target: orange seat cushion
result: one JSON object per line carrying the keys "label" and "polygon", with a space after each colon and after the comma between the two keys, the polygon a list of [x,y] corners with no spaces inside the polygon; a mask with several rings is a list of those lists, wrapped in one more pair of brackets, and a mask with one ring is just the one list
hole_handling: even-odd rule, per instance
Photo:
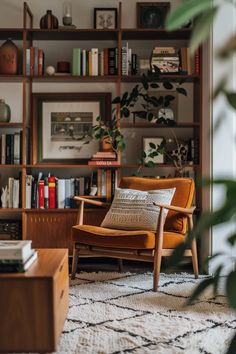
{"label": "orange seat cushion", "polygon": [[[89,225],[77,225],[72,227],[72,236],[73,242],[78,243],[87,244],[87,245],[104,247],[113,248],[118,248],[143,249],[153,249],[155,246],[155,233],[150,231],[145,231],[140,230],[136,231],[120,230],[105,228]],[[164,237],[163,248],[174,248],[180,243],[184,241],[184,236],[180,234],[172,232],[164,232]]]}
{"label": "orange seat cushion", "polygon": [[153,249],[155,246],[155,233],[148,231],[141,231],[143,230],[135,231],[122,230],[110,229],[96,226],[88,225],[77,225],[72,227],[72,234],[73,242],[76,242],[91,245],[105,247],[141,249]]}

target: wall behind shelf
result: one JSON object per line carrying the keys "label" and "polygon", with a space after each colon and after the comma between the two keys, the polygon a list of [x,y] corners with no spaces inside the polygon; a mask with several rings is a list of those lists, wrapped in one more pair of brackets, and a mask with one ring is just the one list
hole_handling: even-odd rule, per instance
{"label": "wall behind shelf", "polygon": [[[93,28],[93,8],[98,7],[119,7],[119,0],[91,0],[87,1],[81,0],[70,0],[73,8],[73,23],[79,28]],[[0,17],[1,27],[22,27],[22,12],[24,0],[1,0],[1,8]],[[62,5],[64,0],[49,0],[51,1],[43,0],[38,1],[34,0],[26,0],[34,15],[34,26],[39,27],[40,18],[45,14],[47,9],[52,9],[53,12],[58,18],[61,25],[62,13]],[[121,0],[123,8],[123,27],[135,27],[136,23],[136,19],[135,15],[136,11],[136,0]],[[171,3],[174,6],[179,3],[179,0],[172,0]],[[7,12],[10,16],[4,16]],[[149,0],[141,0],[146,2]]]}

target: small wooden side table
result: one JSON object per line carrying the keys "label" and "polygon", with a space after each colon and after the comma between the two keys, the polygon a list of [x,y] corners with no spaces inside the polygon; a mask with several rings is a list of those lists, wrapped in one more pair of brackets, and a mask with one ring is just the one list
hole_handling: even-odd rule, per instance
{"label": "small wooden side table", "polygon": [[38,258],[26,273],[0,273],[0,352],[51,352],[56,351],[58,342],[68,310],[69,288],[68,259],[68,250],[64,249],[40,249],[38,252]]}

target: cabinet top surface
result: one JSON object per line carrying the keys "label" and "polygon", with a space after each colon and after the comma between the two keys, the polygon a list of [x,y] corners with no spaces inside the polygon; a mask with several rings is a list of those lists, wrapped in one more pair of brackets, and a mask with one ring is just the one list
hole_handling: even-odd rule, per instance
{"label": "cabinet top surface", "polygon": [[53,278],[64,260],[68,258],[68,249],[38,249],[38,257],[29,269],[29,270],[24,273],[0,273],[0,283],[2,279],[12,279],[21,278],[25,279],[40,278]]}

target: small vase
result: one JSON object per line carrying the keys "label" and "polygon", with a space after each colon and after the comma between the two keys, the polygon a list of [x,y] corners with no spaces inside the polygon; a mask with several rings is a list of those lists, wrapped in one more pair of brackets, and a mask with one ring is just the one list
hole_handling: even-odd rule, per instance
{"label": "small vase", "polygon": [[6,104],[4,99],[0,99],[0,122],[9,122],[11,117],[11,112],[10,108],[8,104]]}
{"label": "small vase", "polygon": [[4,42],[0,48],[0,74],[9,75],[13,75],[17,74],[18,60],[18,49],[16,45],[9,39],[8,40]]}
{"label": "small vase", "polygon": [[57,17],[53,15],[51,10],[47,10],[46,14],[41,18],[40,23],[40,28],[43,29],[57,29],[58,27],[58,21]]}
{"label": "small vase", "polygon": [[111,139],[107,136],[103,137],[103,138],[100,143],[100,151],[106,152],[110,152],[113,151],[112,146],[110,140]]}
{"label": "small vase", "polygon": [[64,26],[71,26],[72,24],[72,6],[70,2],[64,2],[63,5],[63,16],[62,21]]}

